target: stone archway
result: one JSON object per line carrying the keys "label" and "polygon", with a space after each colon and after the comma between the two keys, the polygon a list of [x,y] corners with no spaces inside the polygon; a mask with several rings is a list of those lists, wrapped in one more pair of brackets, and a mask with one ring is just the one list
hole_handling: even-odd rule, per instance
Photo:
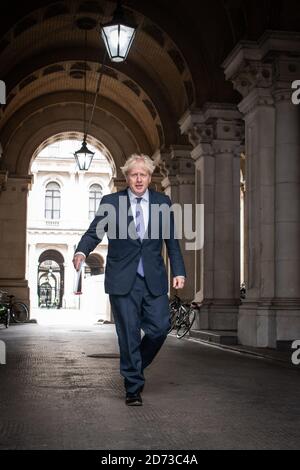
{"label": "stone archway", "polygon": [[[11,64],[5,72],[8,85],[8,102],[5,109],[0,109],[1,122],[0,126],[3,151],[1,180],[6,181],[6,191],[1,193],[0,206],[0,219],[5,225],[7,235],[0,256],[3,266],[0,270],[0,283],[7,285],[25,301],[29,298],[26,276],[26,234],[27,194],[31,187],[32,179],[30,172],[31,163],[43,143],[52,136],[62,132],[72,132],[78,135],[83,132],[83,81],[82,66],[86,57],[87,95],[87,112],[91,112],[97,80],[101,69],[100,64],[103,51],[92,30],[89,35],[87,57],[83,47],[83,31],[79,29],[75,10],[70,13],[71,23],[64,17],[60,32],[65,37],[64,46],[56,35],[45,36],[41,34],[40,41],[36,39],[26,51],[35,56],[28,59],[23,55],[18,64]],[[124,181],[119,169],[130,154],[143,152],[152,156],[164,146],[187,144],[186,136],[181,136],[178,121],[184,110],[195,101],[195,89],[188,62],[168,34],[136,10],[130,11],[143,25],[137,37],[137,49],[133,49],[132,60],[123,65],[109,64],[105,66],[101,94],[96,101],[94,117],[90,127],[88,139],[102,142],[112,156],[115,169],[115,186],[119,189]],[[56,28],[56,19],[48,17],[43,7],[40,11],[41,29],[38,34],[42,33],[43,22],[47,21],[50,28]],[[6,266],[11,250],[14,261],[7,271]],[[156,174],[154,184],[159,187],[161,177]],[[16,231],[13,244],[8,234]],[[104,14],[111,13],[108,5],[103,10]],[[42,51],[47,42],[47,54]],[[19,42],[20,51],[24,46]],[[29,33],[30,27],[23,34]]]}
{"label": "stone archway", "polygon": [[[4,245],[0,255],[1,264],[0,271],[0,285],[14,294],[20,299],[30,304],[28,281],[26,277],[26,260],[28,256],[26,248],[27,206],[28,193],[33,183],[30,167],[32,161],[46,142],[56,138],[61,139],[63,134],[79,140],[82,136],[80,131],[81,123],[69,120],[53,122],[45,126],[40,122],[35,133],[30,137],[24,133],[22,139],[23,143],[19,148],[19,152],[15,153],[16,157],[14,164],[15,172],[11,167],[11,173],[5,171],[5,191],[1,192],[0,205],[0,220],[2,224]],[[112,177],[121,182],[116,167],[116,160],[119,168],[124,162],[125,156],[119,143],[107,132],[93,126],[94,135],[88,135],[88,142],[94,145],[104,153],[112,168]],[[134,142],[130,143],[132,151],[137,151]],[[62,307],[62,295],[60,297],[58,306]],[[105,145],[103,141],[108,144],[109,148]],[[102,142],[98,137],[103,137]],[[113,181],[110,189],[113,189]]]}
{"label": "stone archway", "polygon": [[59,251],[51,249],[49,250],[45,250],[40,256],[38,262],[38,288],[39,306],[50,308],[62,308],[62,301],[64,293],[64,280],[65,276],[64,267],[64,257]]}

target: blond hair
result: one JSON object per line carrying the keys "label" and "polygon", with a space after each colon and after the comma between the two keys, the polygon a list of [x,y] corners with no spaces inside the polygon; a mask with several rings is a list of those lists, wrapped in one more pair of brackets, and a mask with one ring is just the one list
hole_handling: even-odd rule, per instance
{"label": "blond hair", "polygon": [[134,154],[129,158],[127,160],[124,166],[120,168],[122,172],[126,179],[128,173],[132,167],[135,163],[140,162],[144,163],[151,177],[154,171],[156,166],[152,159],[148,156],[144,154]]}

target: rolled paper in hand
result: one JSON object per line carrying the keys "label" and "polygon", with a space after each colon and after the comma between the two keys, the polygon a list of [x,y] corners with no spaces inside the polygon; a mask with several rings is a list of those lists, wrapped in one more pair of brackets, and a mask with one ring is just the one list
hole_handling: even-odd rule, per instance
{"label": "rolled paper in hand", "polygon": [[73,291],[75,295],[81,295],[82,293],[81,288],[82,284],[81,280],[82,270],[84,262],[82,261],[80,264],[79,270],[77,271],[75,270],[74,282],[74,286]]}

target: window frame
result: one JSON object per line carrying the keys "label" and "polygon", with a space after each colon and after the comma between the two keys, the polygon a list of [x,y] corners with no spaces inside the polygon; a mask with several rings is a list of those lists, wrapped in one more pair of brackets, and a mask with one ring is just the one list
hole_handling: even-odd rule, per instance
{"label": "window frame", "polygon": [[[45,188],[44,214],[45,221],[46,220],[60,220],[61,214],[61,187],[57,181],[52,181],[48,182]],[[48,187],[53,184],[57,185],[57,187],[55,188],[48,188]],[[58,200],[58,209],[54,206],[56,206],[55,202],[57,203]],[[48,208],[48,201],[50,201],[50,208]]]}

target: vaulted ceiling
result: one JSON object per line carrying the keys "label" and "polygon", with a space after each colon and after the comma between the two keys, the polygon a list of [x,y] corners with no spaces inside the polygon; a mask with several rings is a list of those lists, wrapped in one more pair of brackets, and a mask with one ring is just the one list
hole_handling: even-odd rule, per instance
{"label": "vaulted ceiling", "polygon": [[[128,147],[152,154],[156,149],[173,144],[184,143],[184,139],[180,134],[178,121],[189,107],[199,107],[208,101],[219,102],[237,102],[239,98],[230,83],[226,83],[221,65],[225,58],[240,39],[258,39],[266,29],[299,30],[300,14],[299,0],[176,0],[124,0],[123,5],[127,13],[136,23],[139,29],[126,63],[116,64],[107,60],[95,111],[95,126],[103,126],[103,135],[115,128],[114,139],[124,134],[131,143]],[[60,129],[64,131],[78,131],[82,115],[85,58],[87,63],[88,115],[91,111],[104,53],[104,46],[99,34],[99,25],[110,20],[116,5],[114,1],[103,0],[93,1],[76,0],[52,1],[27,0],[21,4],[14,0],[1,4],[0,28],[0,79],[5,81],[7,88],[7,104],[0,109],[0,139],[4,148],[9,145],[17,130],[38,113],[48,119],[51,114],[58,116],[69,110],[68,124],[73,114],[75,122],[74,129]],[[78,18],[89,18],[95,26],[87,34],[87,50],[84,46],[84,31],[78,27]],[[120,139],[120,148],[125,140]]]}

